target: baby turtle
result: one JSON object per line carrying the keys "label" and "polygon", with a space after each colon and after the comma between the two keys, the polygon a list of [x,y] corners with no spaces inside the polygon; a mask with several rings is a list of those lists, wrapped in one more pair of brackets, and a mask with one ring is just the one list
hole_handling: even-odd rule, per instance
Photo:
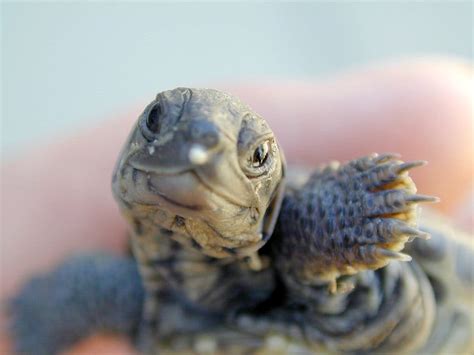
{"label": "baby turtle", "polygon": [[123,148],[113,175],[113,193],[131,229],[131,247],[135,259],[106,255],[76,256],[48,274],[29,282],[11,304],[12,328],[18,353],[50,354],[61,351],[87,335],[100,330],[117,331],[131,335],[144,353],[248,354],[281,353],[297,354],[324,353],[474,353],[473,246],[470,237],[452,229],[436,215],[419,214],[418,203],[437,201],[434,197],[419,195],[407,171],[425,162],[402,162],[396,154],[374,154],[342,164],[332,163],[312,171],[296,173],[287,170],[282,152],[273,133],[264,119],[236,98],[216,90],[178,88],[160,93],[143,111]]}

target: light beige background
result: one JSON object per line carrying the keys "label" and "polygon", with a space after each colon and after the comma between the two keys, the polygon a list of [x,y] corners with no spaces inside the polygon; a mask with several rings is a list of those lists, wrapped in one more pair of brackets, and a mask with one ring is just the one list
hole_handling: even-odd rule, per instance
{"label": "light beige background", "polygon": [[452,55],[472,60],[473,3],[469,1],[416,2],[412,1],[267,3],[146,3],[78,2],[74,3],[2,2],[2,150],[9,156],[64,132],[80,128],[124,110],[143,104],[161,90],[178,86],[204,86],[231,81],[253,81],[280,79],[314,80],[356,66],[413,55]]}

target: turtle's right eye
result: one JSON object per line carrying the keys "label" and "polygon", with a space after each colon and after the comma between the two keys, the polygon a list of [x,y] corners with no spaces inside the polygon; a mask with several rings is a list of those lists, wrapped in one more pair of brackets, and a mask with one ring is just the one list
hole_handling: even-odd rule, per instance
{"label": "turtle's right eye", "polygon": [[252,164],[251,164],[253,168],[259,168],[263,166],[267,160],[270,148],[270,142],[267,140],[258,146],[253,153]]}
{"label": "turtle's right eye", "polygon": [[161,127],[161,113],[162,115],[161,107],[159,103],[156,103],[150,111],[146,119],[146,125],[149,131],[156,134],[160,133]]}

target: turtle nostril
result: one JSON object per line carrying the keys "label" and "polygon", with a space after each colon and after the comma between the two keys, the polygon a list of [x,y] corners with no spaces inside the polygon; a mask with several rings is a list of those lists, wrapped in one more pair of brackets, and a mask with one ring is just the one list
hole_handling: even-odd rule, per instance
{"label": "turtle nostril", "polygon": [[219,141],[219,132],[217,127],[212,123],[203,119],[202,121],[194,121],[190,123],[189,131],[192,142],[202,146],[206,148],[211,148],[217,145]]}

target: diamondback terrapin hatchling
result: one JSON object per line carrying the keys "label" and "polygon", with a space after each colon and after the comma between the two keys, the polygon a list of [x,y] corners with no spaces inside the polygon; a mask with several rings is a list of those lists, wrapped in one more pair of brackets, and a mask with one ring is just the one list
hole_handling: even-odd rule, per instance
{"label": "diamondback terrapin hatchling", "polygon": [[130,258],[99,255],[76,257],[66,262],[53,272],[30,281],[12,303],[12,327],[18,353],[46,354],[58,352],[91,333],[100,330],[120,331],[132,335],[140,349],[147,353],[286,353],[295,354],[324,353],[474,353],[473,254],[471,237],[452,229],[436,215],[420,214],[416,205],[436,198],[417,194],[408,171],[424,162],[401,162],[396,154],[374,154],[342,164],[331,163],[306,174],[287,171],[282,151],[265,120],[236,98],[216,90],[179,88],[161,93],[146,108],[133,129],[120,155],[113,177],[113,193],[131,228],[131,246],[136,263]]}

